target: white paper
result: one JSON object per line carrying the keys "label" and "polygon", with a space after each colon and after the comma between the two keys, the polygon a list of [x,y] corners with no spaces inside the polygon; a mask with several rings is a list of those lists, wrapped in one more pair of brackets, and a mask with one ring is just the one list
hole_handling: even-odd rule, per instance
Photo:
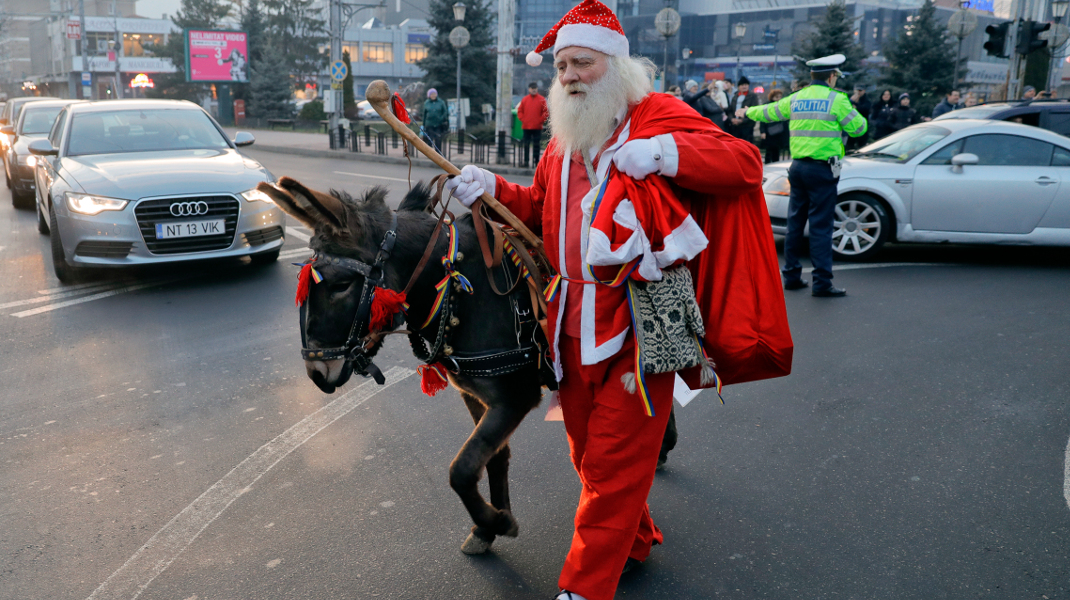
{"label": "white paper", "polygon": [[675,375],[674,390],[673,395],[682,408],[684,407],[699,394],[702,390],[691,390],[678,374]]}

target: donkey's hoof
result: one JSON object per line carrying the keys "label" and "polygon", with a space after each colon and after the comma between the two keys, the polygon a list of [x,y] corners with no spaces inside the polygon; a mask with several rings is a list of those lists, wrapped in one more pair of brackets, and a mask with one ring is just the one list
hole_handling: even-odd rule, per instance
{"label": "donkey's hoof", "polygon": [[500,510],[497,522],[497,526],[495,534],[508,537],[518,537],[519,525],[517,521],[510,511],[506,510]]}
{"label": "donkey's hoof", "polygon": [[484,540],[475,534],[471,532],[462,545],[461,550],[465,555],[477,555],[486,553],[490,550],[492,542]]}

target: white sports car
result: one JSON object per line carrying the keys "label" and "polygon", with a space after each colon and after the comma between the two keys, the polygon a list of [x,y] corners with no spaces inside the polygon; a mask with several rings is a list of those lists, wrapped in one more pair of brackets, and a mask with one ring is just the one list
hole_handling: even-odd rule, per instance
{"label": "white sports car", "polygon": [[[963,119],[924,123],[912,126],[870,144],[845,159],[838,187],[839,198],[835,214],[833,248],[837,259],[869,260],[887,242],[906,242],[1070,246],[1070,138],[1031,126],[1008,122]],[[786,234],[789,192],[788,171],[790,161],[766,165],[763,187],[774,233]]]}

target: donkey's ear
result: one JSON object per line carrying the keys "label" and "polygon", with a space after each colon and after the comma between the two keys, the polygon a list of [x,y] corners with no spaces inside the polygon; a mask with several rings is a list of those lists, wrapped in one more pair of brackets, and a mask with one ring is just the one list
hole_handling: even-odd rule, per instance
{"label": "donkey's ear", "polygon": [[432,198],[430,187],[421,180],[408,192],[399,207],[398,211],[425,211],[429,208]]}
{"label": "donkey's ear", "polygon": [[308,227],[314,230],[318,222],[297,204],[297,202],[290,193],[267,182],[262,182],[257,186],[257,190],[269,196],[279,208]]}
{"label": "donkey's ear", "polygon": [[279,181],[277,185],[291,195],[295,200],[299,207],[319,222],[335,231],[345,231],[345,208],[343,204],[338,198],[312,190],[292,178],[283,176]]}

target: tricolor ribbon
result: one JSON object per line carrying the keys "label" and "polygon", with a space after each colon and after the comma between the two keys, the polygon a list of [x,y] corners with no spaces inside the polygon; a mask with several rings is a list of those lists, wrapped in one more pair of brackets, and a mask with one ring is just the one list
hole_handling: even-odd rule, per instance
{"label": "tricolor ribbon", "polygon": [[446,273],[443,279],[435,285],[437,294],[427,318],[419,329],[427,328],[439,314],[445,301],[451,279],[460,285],[461,289],[470,294],[475,290],[468,279],[453,267],[459,253],[458,238],[454,224],[450,220],[447,225],[447,251],[441,260]]}

